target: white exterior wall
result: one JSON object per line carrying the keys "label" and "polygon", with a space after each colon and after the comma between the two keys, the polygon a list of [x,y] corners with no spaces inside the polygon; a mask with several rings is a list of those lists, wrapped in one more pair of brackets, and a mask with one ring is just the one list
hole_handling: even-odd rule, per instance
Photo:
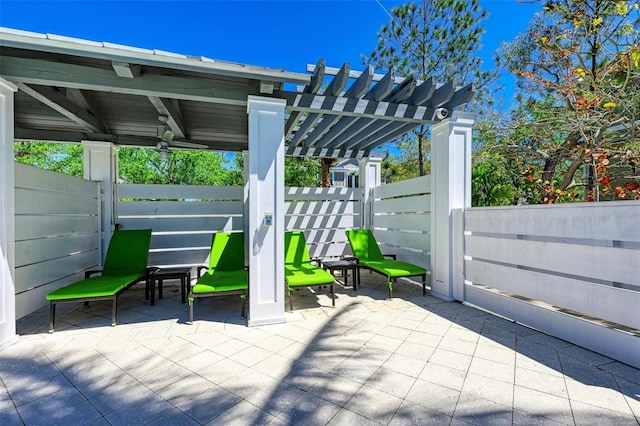
{"label": "white exterior wall", "polygon": [[16,340],[15,313],[15,251],[14,234],[15,230],[14,195],[14,95],[18,87],[0,77],[0,348]]}

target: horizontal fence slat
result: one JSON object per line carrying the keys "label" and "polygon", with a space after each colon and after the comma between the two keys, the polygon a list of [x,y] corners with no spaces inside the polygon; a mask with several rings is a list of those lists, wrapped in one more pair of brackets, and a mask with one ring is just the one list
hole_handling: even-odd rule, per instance
{"label": "horizontal fence slat", "polygon": [[81,196],[97,197],[97,189],[98,183],[51,171],[40,168],[19,163],[14,163],[15,167],[15,185],[16,189],[28,189],[49,192],[53,192],[71,194]]}
{"label": "horizontal fence slat", "polygon": [[640,315],[638,315],[638,306],[640,306],[640,292],[605,286],[569,278],[556,276],[483,262],[465,261],[467,280],[560,307],[630,327],[640,329]]}
{"label": "horizontal fence slat", "polygon": [[392,199],[378,200],[373,204],[373,210],[374,214],[387,213],[397,213],[420,212],[431,212],[431,195],[420,195],[416,196]]}
{"label": "horizontal fence slat", "polygon": [[117,202],[117,212],[118,216],[141,216],[146,217],[169,216],[177,216],[181,217],[192,216],[223,215],[242,215],[244,210],[244,203],[236,201],[221,201],[209,202],[195,201],[191,202],[169,201],[134,201],[130,202]]}
{"label": "horizontal fence slat", "polygon": [[98,211],[96,198],[74,194],[70,194],[50,192],[46,192],[16,188],[15,193],[15,215],[34,214],[44,215],[49,214],[70,214],[96,215]]}
{"label": "horizontal fence slat", "polygon": [[153,235],[151,241],[151,249],[170,248],[193,247],[201,247],[206,246],[210,247],[212,238],[213,232],[208,233],[188,234],[181,233],[161,235]]}
{"label": "horizontal fence slat", "polygon": [[390,183],[373,188],[372,194],[373,198],[377,200],[387,198],[417,194],[422,194],[431,193],[431,176],[427,175],[398,182]]}
{"label": "horizontal fence slat", "polygon": [[243,229],[244,223],[243,217],[235,216],[233,217],[192,218],[169,218],[149,219],[141,218],[137,219],[119,218],[116,221],[121,225],[121,229],[152,229],[153,233],[162,232],[167,232],[180,233],[184,232],[203,233],[238,231]]}
{"label": "horizontal fence slat", "polygon": [[375,230],[374,234],[378,243],[382,245],[393,247],[401,247],[426,251],[430,250],[430,234],[413,233],[398,231]]}
{"label": "horizontal fence slat", "polygon": [[87,269],[95,269],[97,266],[97,249],[90,252],[85,252],[57,259],[51,259],[46,261],[15,268],[16,280],[16,293],[20,293],[47,283],[59,280],[65,277]]}
{"label": "horizontal fence slat", "polygon": [[467,209],[465,213],[465,231],[504,234],[514,234],[538,236],[548,236],[581,239],[593,239],[640,242],[640,229],[637,225],[640,221],[640,201],[624,201],[618,202],[587,203],[537,206],[524,206],[473,208]]}
{"label": "horizontal fence slat", "polygon": [[385,228],[391,230],[412,230],[429,232],[430,230],[431,214],[398,214],[384,215],[378,214],[380,215],[374,215],[373,222],[373,229]]}
{"label": "horizontal fence slat", "polygon": [[360,188],[311,188],[289,187],[285,189],[285,202],[296,201],[313,201],[322,200],[326,201],[335,200],[349,200],[356,201],[360,200]]}
{"label": "horizontal fence slat", "polygon": [[84,252],[95,250],[98,243],[98,233],[92,234],[71,235],[58,237],[18,241],[15,243],[16,267],[20,267],[26,265],[45,261],[51,259],[56,259]]}
{"label": "horizontal fence slat", "polygon": [[341,257],[350,253],[350,251],[345,243],[318,244],[314,244],[308,245],[309,253],[311,258],[317,258],[324,259]]}
{"label": "horizontal fence slat", "polygon": [[359,214],[361,210],[360,203],[348,201],[292,201],[285,203],[287,215],[348,215]]}
{"label": "horizontal fence slat", "polygon": [[139,199],[173,199],[177,200],[192,199],[231,200],[244,200],[244,189],[240,186],[215,186],[193,185],[173,185],[151,184],[117,184],[117,195],[118,199],[128,198]]}
{"label": "horizontal fence slat", "polygon": [[148,265],[162,267],[168,265],[172,265],[176,264],[183,265],[208,265],[209,259],[210,249],[202,249],[198,250],[163,251],[158,252],[151,250],[148,259]]}
{"label": "horizontal fence slat", "polygon": [[352,216],[285,216],[285,228],[289,230],[323,229],[353,229],[356,223],[359,223],[359,218]]}
{"label": "horizontal fence slat", "polygon": [[53,236],[89,233],[97,233],[98,229],[98,216],[28,216],[16,216],[15,221],[15,237],[16,241]]}
{"label": "horizontal fence slat", "polygon": [[640,254],[639,250],[610,247],[604,247],[522,240],[485,237],[470,235],[465,238],[465,254],[471,257],[565,274],[640,286],[640,269],[637,265]]}

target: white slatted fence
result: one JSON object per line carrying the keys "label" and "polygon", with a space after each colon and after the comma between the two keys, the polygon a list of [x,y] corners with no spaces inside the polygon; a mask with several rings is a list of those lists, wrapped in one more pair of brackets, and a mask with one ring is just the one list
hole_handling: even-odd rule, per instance
{"label": "white slatted fence", "polygon": [[525,206],[467,209],[464,214],[465,240],[465,301],[640,368],[640,215],[640,202],[629,201],[545,206]]}
{"label": "white slatted fence", "polygon": [[430,232],[431,214],[431,176],[424,176],[404,181],[383,185],[373,189],[372,193],[373,205],[372,229],[383,253],[395,253],[400,260],[416,264],[430,269],[431,236]]}
{"label": "white slatted fence", "polygon": [[98,251],[99,229],[99,187],[97,183],[84,180],[22,164],[15,163],[15,233],[16,267],[15,271],[16,295],[16,318],[20,318],[46,305],[45,295],[58,288],[84,278],[84,271],[98,267],[100,255]]}

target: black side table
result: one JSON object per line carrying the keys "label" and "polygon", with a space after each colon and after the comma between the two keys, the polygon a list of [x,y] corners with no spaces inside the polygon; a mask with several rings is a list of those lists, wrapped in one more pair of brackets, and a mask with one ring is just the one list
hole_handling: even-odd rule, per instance
{"label": "black side table", "polygon": [[358,266],[357,262],[350,260],[335,260],[333,261],[321,261],[322,268],[333,274],[335,270],[340,270],[343,274],[345,285],[348,285],[348,276],[347,272],[351,271],[353,286],[353,290],[357,290],[358,280]]}
{"label": "black side table", "polygon": [[180,279],[181,283],[181,300],[183,304],[186,303],[186,295],[191,291],[191,268],[186,267],[184,268],[173,268],[159,269],[151,276],[150,303],[152,307],[155,303],[155,283],[158,282],[158,294],[160,300],[163,296],[163,281],[170,279]]}

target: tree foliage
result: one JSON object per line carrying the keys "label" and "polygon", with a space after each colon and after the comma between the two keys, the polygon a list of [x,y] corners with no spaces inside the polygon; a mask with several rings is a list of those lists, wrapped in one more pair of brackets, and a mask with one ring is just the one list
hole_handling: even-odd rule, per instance
{"label": "tree foliage", "polygon": [[545,3],[543,10],[534,17],[526,33],[504,47],[500,55],[508,70],[516,75],[519,94],[519,104],[506,123],[496,124],[498,147],[514,150],[522,156],[526,181],[536,187],[540,201],[547,203],[583,198],[590,200],[608,198],[640,198],[638,173],[640,129],[640,29],[639,1],[585,0],[558,0]]}
{"label": "tree foliage", "polygon": [[[390,23],[382,27],[378,34],[378,46],[364,61],[378,68],[392,69],[404,76],[415,74],[421,81],[433,76],[439,84],[453,79],[460,86],[474,81],[480,89],[495,78],[495,74],[481,70],[482,62],[478,52],[481,46],[481,38],[484,31],[482,22],[487,16],[487,12],[482,9],[479,0],[424,0],[410,2],[393,8],[390,12],[391,18]],[[425,164],[428,139],[427,127],[423,125],[414,130],[417,149],[418,175],[426,174]]]}

